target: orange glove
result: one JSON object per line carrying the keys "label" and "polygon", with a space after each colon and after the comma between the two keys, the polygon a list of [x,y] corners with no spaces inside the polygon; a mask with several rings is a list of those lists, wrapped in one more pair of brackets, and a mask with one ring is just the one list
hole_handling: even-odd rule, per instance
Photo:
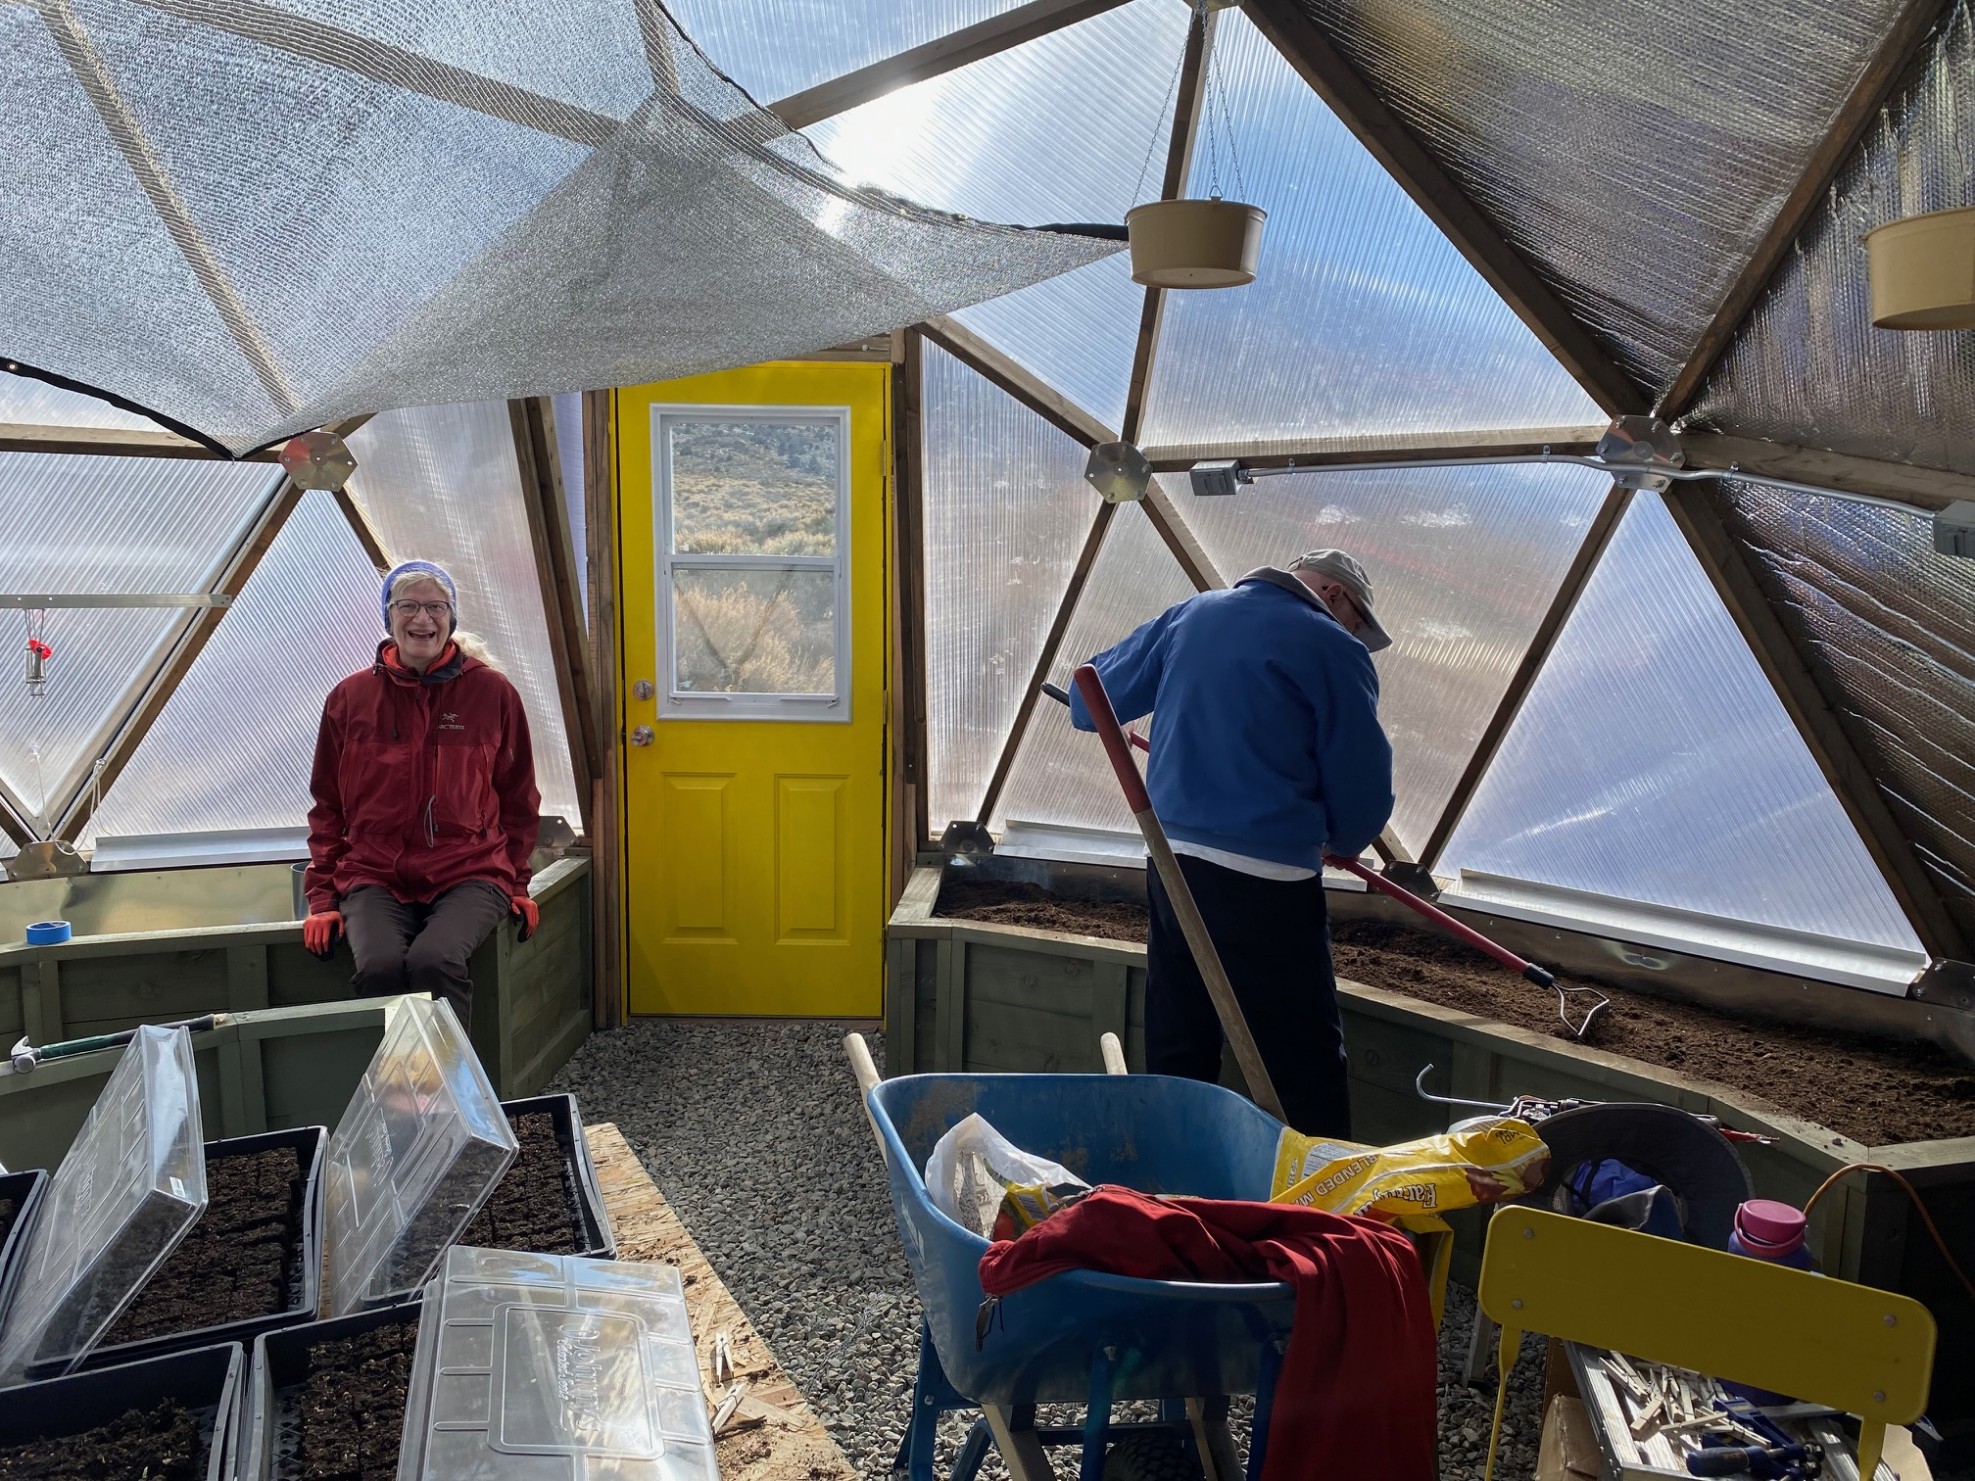
{"label": "orange glove", "polygon": [[310,914],[304,921],[303,938],[305,948],[320,959],[327,961],[332,957],[337,939],[344,933],[344,918],[338,910]]}
{"label": "orange glove", "polygon": [[518,941],[527,942],[535,933],[539,924],[539,908],[532,898],[524,895],[511,896],[511,918],[518,920],[520,924]]}

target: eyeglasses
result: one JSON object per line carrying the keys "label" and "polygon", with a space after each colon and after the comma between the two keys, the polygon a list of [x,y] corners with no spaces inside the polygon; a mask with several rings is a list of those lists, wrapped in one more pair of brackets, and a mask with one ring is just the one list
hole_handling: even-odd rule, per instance
{"label": "eyeglasses", "polygon": [[443,618],[451,612],[450,602],[420,602],[405,600],[391,603],[392,610],[401,617],[408,618],[421,613],[434,618]]}

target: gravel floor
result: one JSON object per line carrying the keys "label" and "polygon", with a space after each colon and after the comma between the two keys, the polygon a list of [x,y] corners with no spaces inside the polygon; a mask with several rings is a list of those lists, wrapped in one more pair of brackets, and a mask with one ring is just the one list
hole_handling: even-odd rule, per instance
{"label": "gravel floor", "polygon": [[[615,1122],[727,1285],[862,1476],[886,1476],[902,1435],[917,1360],[918,1306],[899,1247],[877,1151],[860,1112],[837,1026],[811,1023],[710,1024],[646,1020],[590,1038],[548,1090],[575,1092],[586,1120]],[[1470,1292],[1450,1287],[1441,1343],[1440,1446],[1442,1481],[1480,1477],[1493,1397],[1458,1382],[1474,1308]],[[1500,1477],[1527,1478],[1533,1475],[1542,1374],[1539,1338],[1526,1341],[1512,1385]],[[965,1425],[955,1414],[943,1433],[938,1466],[943,1477]],[[1073,1457],[1065,1453],[1058,1471],[1074,1476]],[[982,1476],[1006,1474],[991,1459]]]}

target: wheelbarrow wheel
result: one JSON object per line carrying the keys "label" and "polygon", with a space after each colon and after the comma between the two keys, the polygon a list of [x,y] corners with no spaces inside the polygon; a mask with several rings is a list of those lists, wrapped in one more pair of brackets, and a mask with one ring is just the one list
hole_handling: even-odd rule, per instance
{"label": "wheelbarrow wheel", "polygon": [[1103,1473],[1104,1481],[1201,1481],[1205,1473],[1191,1449],[1171,1433],[1145,1432],[1125,1436],[1110,1447],[1106,1455]]}

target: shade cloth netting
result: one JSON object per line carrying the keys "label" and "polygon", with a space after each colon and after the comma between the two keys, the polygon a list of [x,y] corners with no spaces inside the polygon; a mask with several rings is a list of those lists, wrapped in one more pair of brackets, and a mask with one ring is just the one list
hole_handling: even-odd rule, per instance
{"label": "shade cloth netting", "polygon": [[973,222],[853,185],[706,61],[654,0],[554,0],[510,8],[443,0],[39,0],[0,7],[0,87],[12,136],[0,159],[0,357],[125,401],[236,453],[349,414],[641,382],[816,351],[1004,294],[1117,251],[1117,240]]}

